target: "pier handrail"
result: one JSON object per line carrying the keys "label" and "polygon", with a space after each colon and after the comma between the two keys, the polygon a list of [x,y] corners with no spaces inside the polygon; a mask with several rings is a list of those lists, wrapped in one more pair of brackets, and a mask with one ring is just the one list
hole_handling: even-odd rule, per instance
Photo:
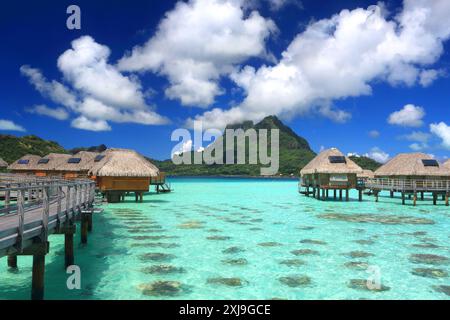
{"label": "pier handrail", "polygon": [[425,191],[446,192],[450,192],[450,180],[426,179],[402,179],[380,178],[369,178],[365,183],[365,187],[370,189],[391,190],[416,191]]}
{"label": "pier handrail", "polygon": [[[82,209],[87,207],[93,204],[95,195],[95,181],[85,179],[71,180],[66,180],[59,177],[44,177],[24,176],[9,174],[0,174],[0,195],[2,195],[5,201],[0,207],[0,257],[2,249],[10,247],[14,247],[16,251],[22,252],[24,248],[24,241],[37,235],[44,241],[48,238],[50,223],[53,229],[59,225],[62,219],[66,221],[77,212],[80,213]],[[66,200],[65,209],[62,211],[62,202],[64,198]],[[31,215],[28,222],[26,222],[26,216]],[[11,203],[12,198],[16,199],[15,203]],[[59,214],[65,213],[63,219]]]}

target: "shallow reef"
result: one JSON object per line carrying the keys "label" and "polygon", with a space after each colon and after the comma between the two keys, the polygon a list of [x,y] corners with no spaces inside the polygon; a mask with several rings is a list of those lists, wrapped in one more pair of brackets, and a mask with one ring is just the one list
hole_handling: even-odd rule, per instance
{"label": "shallow reef", "polygon": [[235,259],[225,259],[221,261],[224,264],[236,266],[239,266],[248,264],[248,261],[244,258],[237,258]]}
{"label": "shallow reef", "polygon": [[308,244],[323,245],[327,245],[328,243],[324,241],[320,240],[310,239],[304,239],[299,242],[301,243]]}
{"label": "shallow reef", "polygon": [[138,287],[144,295],[151,296],[176,296],[182,292],[182,284],[177,281],[157,281],[147,284],[142,284]]}
{"label": "shallow reef", "polygon": [[441,278],[448,277],[448,273],[445,270],[432,268],[416,268],[412,270],[411,273],[418,276],[430,278]]}
{"label": "shallow reef", "polygon": [[376,223],[393,225],[398,224],[411,224],[415,225],[422,224],[432,224],[436,223],[433,220],[425,218],[420,218],[409,216],[388,215],[372,214],[349,214],[334,213],[330,214],[322,214],[318,215],[319,218],[330,219],[350,222],[363,223]]}
{"label": "shallow reef", "polygon": [[140,255],[139,258],[143,261],[169,261],[176,257],[172,254],[160,253],[156,252],[154,253],[148,253]]}
{"label": "shallow reef", "polygon": [[216,278],[211,278],[207,279],[207,283],[210,284],[216,284],[228,286],[233,287],[239,287],[244,285],[245,283],[246,285],[246,281],[236,277],[227,278],[223,277],[214,277]]}
{"label": "shallow reef", "polygon": [[348,262],[343,265],[347,268],[361,270],[365,270],[369,267],[369,263],[360,261],[350,261]]}
{"label": "shallow reef", "polygon": [[377,289],[377,287],[369,288],[368,283],[366,279],[352,279],[348,282],[347,286],[352,289],[368,291],[377,292],[387,291],[390,290],[390,287],[381,284]]}
{"label": "shallow reef", "polygon": [[299,250],[295,250],[291,251],[291,253],[297,256],[302,255],[319,255],[319,252],[315,250],[309,249],[297,249]]}
{"label": "shallow reef", "polygon": [[213,236],[209,236],[205,238],[208,240],[222,241],[231,239],[231,237],[227,236],[220,236],[217,235]]}
{"label": "shallow reef", "polygon": [[450,286],[448,285],[436,285],[438,286],[433,286],[433,288],[435,291],[443,293],[447,295],[448,296],[450,296]]}
{"label": "shallow reef", "polygon": [[203,222],[201,221],[195,220],[191,220],[193,221],[188,221],[178,225],[177,228],[186,229],[198,229],[203,228]]}
{"label": "shallow reef", "polygon": [[374,254],[368,252],[362,251],[353,251],[343,254],[351,258],[363,258],[367,257],[374,256]]}
{"label": "shallow reef", "polygon": [[183,268],[174,266],[173,265],[163,264],[162,264],[160,265],[154,265],[147,267],[141,269],[141,272],[148,274],[165,274],[182,273],[186,271]]}
{"label": "shallow reef", "polygon": [[413,263],[426,264],[437,265],[448,264],[450,260],[446,257],[433,254],[414,254],[410,255],[409,260]]}
{"label": "shallow reef", "polygon": [[245,251],[245,250],[241,248],[236,246],[231,246],[233,247],[230,247],[226,249],[222,250],[222,253],[227,254],[233,254]]}
{"label": "shallow reef", "polygon": [[289,276],[281,277],[278,279],[281,283],[290,287],[297,287],[306,286],[311,284],[311,278],[307,276],[301,275],[292,275],[294,276]]}
{"label": "shallow reef", "polygon": [[286,259],[279,262],[279,264],[285,265],[291,267],[295,267],[303,265],[307,264],[306,263],[306,262],[300,259]]}
{"label": "shallow reef", "polygon": [[269,247],[282,246],[282,244],[277,242],[261,242],[263,243],[258,243],[258,246],[265,247]]}

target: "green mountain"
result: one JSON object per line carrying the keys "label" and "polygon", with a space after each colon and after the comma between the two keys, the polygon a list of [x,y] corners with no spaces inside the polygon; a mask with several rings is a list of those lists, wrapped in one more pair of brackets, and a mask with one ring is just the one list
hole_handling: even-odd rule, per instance
{"label": "green mountain", "polygon": [[[285,125],[276,116],[270,116],[265,118],[260,122],[255,124],[251,121],[246,121],[240,124],[230,125],[225,129],[241,129],[246,130],[252,128],[259,132],[260,129],[279,129],[279,168],[278,173],[285,176],[298,175],[299,170],[309,162],[315,155],[314,151],[310,147],[307,141],[303,138],[299,136],[291,129]],[[259,176],[260,172],[261,164],[226,164],[220,165],[216,164],[212,165],[203,164],[201,165],[193,164],[189,165],[187,164],[175,165],[171,160],[159,161],[152,160],[161,170],[171,175],[240,175]],[[236,142],[233,150],[227,147],[224,141],[224,153],[234,152],[236,160],[237,151]],[[269,155],[271,151],[270,139],[270,132],[269,130],[268,139],[269,144],[268,149]],[[246,143],[246,158],[248,161],[249,148],[248,143]],[[191,152],[191,159],[193,156],[193,152]]]}
{"label": "green mountain", "polygon": [[56,142],[50,141],[45,140],[33,135],[29,135],[21,137],[17,137],[12,135],[0,135],[0,157],[9,163],[13,162],[27,154],[33,154],[43,156],[49,153],[68,153],[65,149]]}
{"label": "green mountain", "polygon": [[68,150],[69,153],[74,154],[75,154],[81,151],[97,152],[99,153],[104,151],[108,148],[107,147],[105,144],[101,144],[97,146],[85,147],[79,147],[73,148]]}
{"label": "green mountain", "polygon": [[374,171],[378,169],[382,164],[368,157],[362,156],[356,157],[358,156],[351,156],[350,159],[354,161],[357,164],[364,169],[366,169]]}

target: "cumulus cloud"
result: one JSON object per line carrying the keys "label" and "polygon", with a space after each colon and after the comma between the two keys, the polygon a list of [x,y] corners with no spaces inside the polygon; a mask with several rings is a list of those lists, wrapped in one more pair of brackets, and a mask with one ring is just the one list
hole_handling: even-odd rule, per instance
{"label": "cumulus cloud", "polygon": [[109,131],[112,129],[111,128],[107,122],[103,120],[91,120],[85,117],[86,116],[81,116],[77,118],[76,118],[71,122],[71,126],[75,128],[80,129],[91,131]]}
{"label": "cumulus cloud", "polygon": [[442,146],[445,148],[450,150],[450,126],[448,125],[444,122],[439,122],[441,123],[436,123],[430,124],[430,131],[435,135],[442,140]]}
{"label": "cumulus cloud", "polygon": [[425,116],[425,112],[423,108],[412,104],[407,104],[400,110],[392,113],[388,118],[388,123],[394,125],[402,126],[407,127],[419,127],[423,125],[423,117]]}
{"label": "cumulus cloud", "polygon": [[414,131],[410,133],[405,135],[400,136],[400,139],[403,139],[409,141],[414,141],[423,143],[427,143],[431,137],[431,134],[426,132],[420,131]]}
{"label": "cumulus cloud", "polygon": [[390,155],[379,148],[378,147],[374,147],[368,153],[364,154],[364,156],[371,158],[376,161],[382,163],[384,163],[388,161],[390,157]]}
{"label": "cumulus cloud", "polygon": [[189,141],[184,142],[180,149],[174,152],[172,156],[175,155],[181,155],[183,153],[192,151],[193,145],[193,141],[191,140],[187,140]]}
{"label": "cumulus cloud", "polygon": [[106,46],[99,44],[90,36],[84,36],[72,41],[72,48],[65,51],[58,59],[58,67],[64,76],[67,86],[55,80],[48,81],[38,69],[25,65],[21,67],[21,71],[42,95],[67,108],[67,110],[60,108],[53,109],[43,105],[36,106],[27,111],[63,120],[69,118],[69,111],[80,116],[72,121],[72,126],[80,129],[96,131],[107,131],[112,129],[107,121],[122,123],[127,122],[148,125],[156,125],[168,123],[168,119],[158,114],[146,103],[141,84],[137,78],[123,75],[115,66],[108,63],[108,59],[110,55],[110,49]]}
{"label": "cumulus cloud", "polygon": [[432,69],[428,69],[430,70],[423,70],[420,74],[419,82],[423,87],[427,87],[431,85],[438,77],[444,74],[444,71],[440,70]]}
{"label": "cumulus cloud", "polygon": [[[232,80],[244,90],[245,98],[239,105],[226,110],[217,108],[195,118],[204,121],[206,126],[223,127],[228,121],[237,122],[247,119],[256,121],[269,114],[275,114],[282,117],[289,117],[317,111],[325,104],[331,105],[334,100],[371,94],[373,81],[383,81],[395,86],[411,86],[421,82],[428,86],[434,78],[429,66],[436,62],[443,52],[443,41],[447,40],[450,34],[450,24],[447,19],[450,14],[450,2],[443,0],[432,1],[418,0],[406,0],[402,11],[390,19],[381,6],[371,6],[366,9],[344,10],[328,19],[324,19],[311,23],[304,32],[298,34],[282,54],[280,60],[275,65],[264,65],[257,69],[247,65],[231,75]],[[189,119],[188,124],[193,120]]]}
{"label": "cumulus cloud", "polygon": [[172,11],[168,12],[159,25],[156,34],[143,45],[135,47],[132,52],[121,59],[118,64],[120,70],[131,71],[149,71],[156,72],[167,77],[170,83],[165,92],[170,99],[179,99],[183,105],[206,107],[212,104],[216,96],[224,93],[218,83],[221,76],[229,74],[239,64],[251,57],[263,57],[268,55],[265,49],[265,40],[277,29],[272,20],[261,17],[257,11],[252,11],[247,15],[243,7],[244,0],[191,0],[187,3],[179,1]]}
{"label": "cumulus cloud", "polygon": [[26,131],[25,128],[17,124],[10,120],[0,119],[0,130],[9,131],[18,131],[22,132]]}
{"label": "cumulus cloud", "polygon": [[65,120],[69,118],[69,113],[63,108],[50,108],[45,105],[37,105],[27,109],[26,111],[30,113],[42,115],[54,118],[58,120]]}

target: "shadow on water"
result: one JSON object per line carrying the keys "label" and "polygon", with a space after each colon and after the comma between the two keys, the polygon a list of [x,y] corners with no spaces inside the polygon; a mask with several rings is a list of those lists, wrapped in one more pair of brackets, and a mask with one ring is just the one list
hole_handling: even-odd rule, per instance
{"label": "shadow on water", "polygon": [[[120,249],[113,245],[114,235],[114,231],[119,227],[109,221],[108,216],[104,213],[94,215],[93,220],[93,231],[89,233],[87,246],[80,243],[80,224],[77,222],[77,231],[74,237],[74,247],[75,265],[80,266],[81,276],[81,289],[68,290],[67,285],[67,281],[70,274],[65,273],[64,262],[64,235],[49,235],[50,251],[46,257],[45,274],[45,293],[44,295],[46,300],[58,299],[92,299],[96,296],[95,292],[101,282],[103,276],[107,274],[110,270],[107,258],[112,255],[127,255],[127,248]],[[32,257],[18,257],[18,271],[12,272],[2,265],[0,268],[0,299],[30,299],[31,291]],[[6,265],[6,257],[0,259],[0,263]]]}

